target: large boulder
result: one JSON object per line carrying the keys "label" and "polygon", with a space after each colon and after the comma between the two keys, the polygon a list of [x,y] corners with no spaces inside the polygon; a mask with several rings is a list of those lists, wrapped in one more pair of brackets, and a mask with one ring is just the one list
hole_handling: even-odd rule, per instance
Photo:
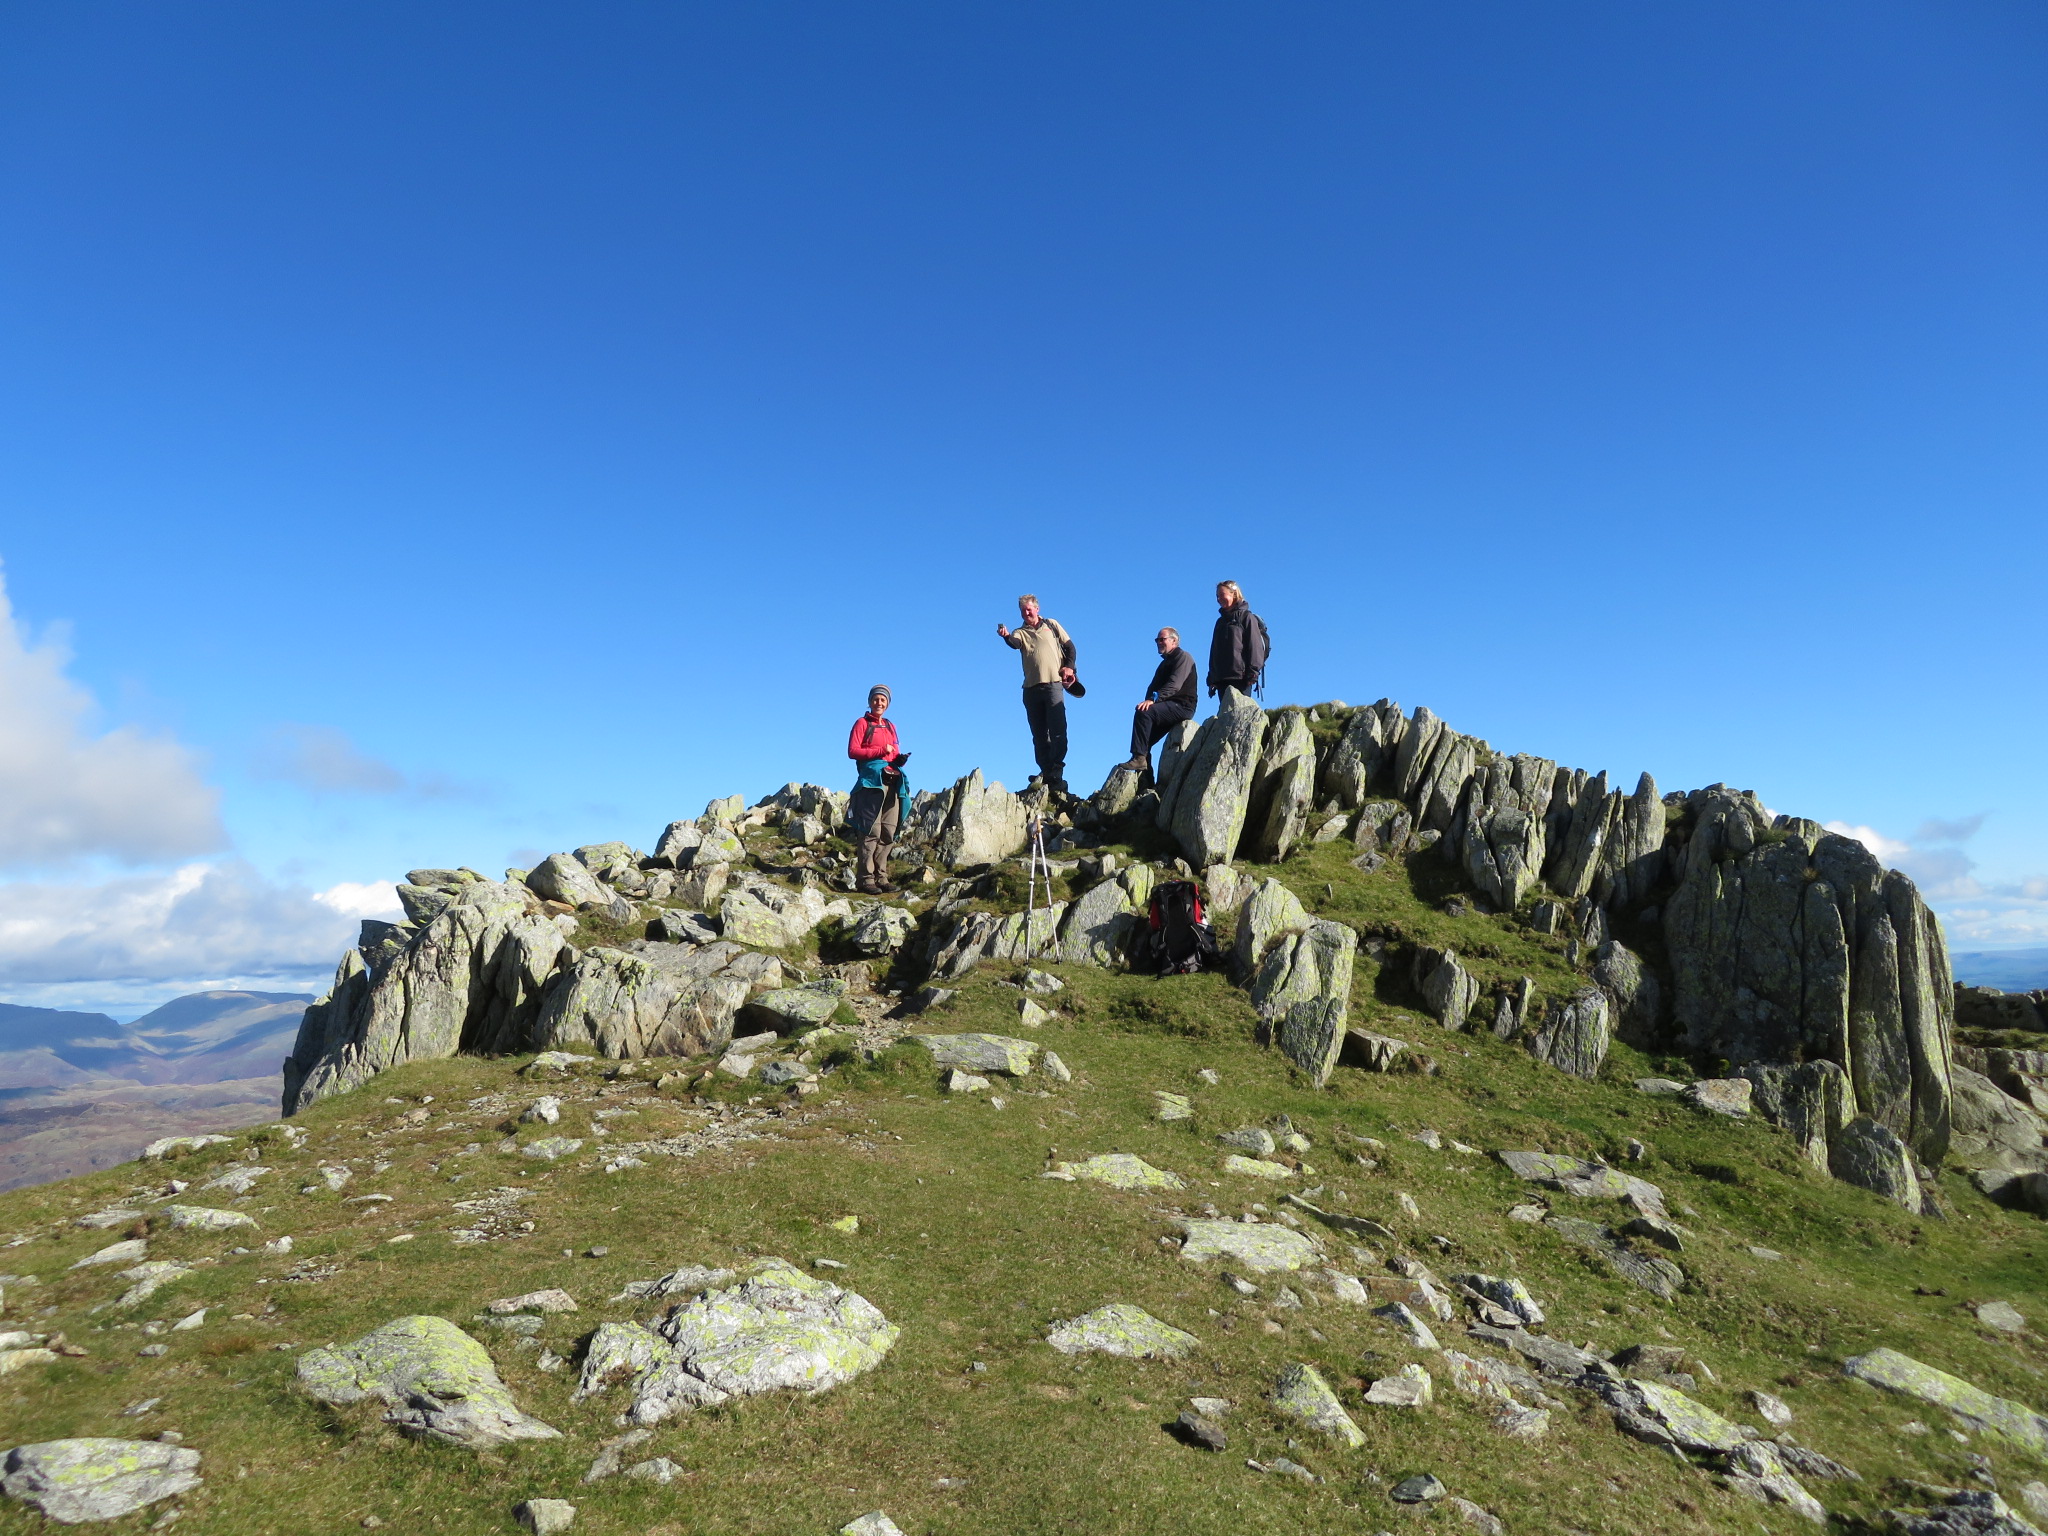
{"label": "large boulder", "polygon": [[1230,968],[1233,981],[1249,986],[1269,950],[1283,937],[1306,932],[1314,920],[1291,890],[1277,880],[1269,878],[1255,887],[1239,908]]}
{"label": "large boulder", "polygon": [[1303,710],[1290,706],[1270,716],[1263,746],[1252,781],[1240,854],[1253,862],[1274,863],[1286,858],[1305,831],[1314,802],[1315,744]]}
{"label": "large boulder", "polygon": [[1854,1095],[1846,1073],[1834,1062],[1822,1060],[1798,1064],[1750,1062],[1735,1070],[1752,1084],[1752,1105],[1767,1121],[1789,1132],[1803,1158],[1823,1173],[1831,1170],[1830,1146],[1855,1117]]}
{"label": "large boulder", "polygon": [[349,1344],[306,1351],[297,1364],[300,1387],[322,1402],[343,1405],[374,1398],[389,1405],[386,1420],[413,1434],[472,1449],[487,1449],[519,1440],[559,1438],[559,1431],[519,1411],[483,1346],[445,1318],[417,1315],[398,1319]]}
{"label": "large boulder", "polygon": [[727,890],[718,908],[722,935],[735,942],[761,948],[779,948],[800,944],[825,917],[828,903],[817,889],[808,885],[793,889],[756,876],[741,876]]}
{"label": "large boulder", "polygon": [[1203,722],[1190,745],[1176,757],[1171,785],[1162,785],[1158,824],[1171,834],[1187,861],[1197,869],[1232,858],[1245,825],[1254,775],[1267,726],[1266,715],[1255,700],[1235,688],[1225,688],[1220,693],[1218,714]]}
{"label": "large boulder", "polygon": [[639,954],[606,947],[592,947],[549,989],[535,1028],[534,1043],[539,1049],[560,1050],[591,1047],[603,1056],[617,1059],[697,1055],[720,1050],[732,1038],[734,1018],[751,991],[750,978],[729,968],[743,956],[738,944],[723,942],[702,946],[649,946]]}
{"label": "large boulder", "polygon": [[682,1411],[715,1405],[731,1398],[785,1389],[816,1394],[841,1384],[879,1365],[901,1333],[864,1297],[799,1270],[780,1258],[758,1260],[737,1284],[707,1292],[677,1307],[655,1328],[667,1350],[635,1378],[631,1421],[645,1426]]}
{"label": "large boulder", "polygon": [[368,957],[359,949],[345,953],[330,992],[305,1011],[291,1058],[284,1065],[283,1111],[288,1115],[329,1094],[347,1091],[387,1068],[412,1060],[448,1058],[464,1050],[506,1053],[527,1047],[544,989],[562,961],[574,954],[557,927],[535,910],[526,887],[480,881],[463,886],[457,899],[417,932],[379,924]]}
{"label": "large boulder", "polygon": [[1130,957],[1130,934],[1146,914],[1157,872],[1148,864],[1132,864],[1098,883],[1067,906],[1058,935],[1060,957],[1067,961],[1107,967],[1124,965]]}
{"label": "large boulder", "polygon": [[1837,1178],[1872,1191],[1919,1215],[1923,1209],[1923,1193],[1910,1150],[1893,1130],[1867,1116],[1854,1119],[1833,1138],[1830,1145],[1830,1170]]}
{"label": "large boulder", "polygon": [[543,898],[564,903],[573,909],[587,904],[608,905],[613,899],[612,893],[605,888],[591,868],[570,853],[554,853],[528,871],[525,882],[528,888]]}
{"label": "large boulder", "polygon": [[1340,923],[1317,921],[1305,931],[1284,937],[1266,953],[1252,982],[1251,998],[1273,1044],[1319,1088],[1328,1080],[1344,1044],[1357,941],[1356,932]]}
{"label": "large boulder", "polygon": [[61,1523],[85,1523],[116,1519],[200,1485],[198,1450],[170,1443],[106,1438],[73,1438],[22,1445],[9,1450],[0,1471],[0,1491],[17,1500],[36,1505],[48,1519]]}
{"label": "large boulder", "polygon": [[997,863],[1023,850],[1027,839],[1028,812],[1022,800],[999,783],[985,783],[978,767],[946,791],[934,849],[940,864],[949,869]]}
{"label": "large boulder", "polygon": [[1953,1129],[1950,1152],[1968,1168],[2048,1172],[2048,1148],[2044,1148],[2044,1132],[2048,1132],[2048,1124],[2036,1111],[2005,1093],[1987,1077],[1958,1065],[1953,1070]]}
{"label": "large boulder", "polygon": [[1412,979],[1428,1010],[1442,1027],[1453,1030],[1463,1030],[1480,996],[1481,986],[1477,978],[1463,968],[1454,950],[1425,947],[1418,948],[1412,966]]}
{"label": "large boulder", "polygon": [[1391,753],[1379,705],[1354,710],[1321,773],[1318,791],[1320,799],[1335,802],[1342,809],[1356,809],[1362,804],[1385,769]]}
{"label": "large boulder", "polygon": [[1971,1429],[1998,1438],[2036,1458],[2048,1458],[2048,1419],[2025,1405],[1993,1395],[1964,1380],[1886,1347],[1844,1361],[1843,1374],[1886,1391],[1944,1408]]}
{"label": "large boulder", "polygon": [[1537,1058],[1566,1073],[1590,1081],[1596,1079],[1611,1042],[1607,995],[1597,987],[1584,987],[1567,999],[1553,999],[1529,1049]]}

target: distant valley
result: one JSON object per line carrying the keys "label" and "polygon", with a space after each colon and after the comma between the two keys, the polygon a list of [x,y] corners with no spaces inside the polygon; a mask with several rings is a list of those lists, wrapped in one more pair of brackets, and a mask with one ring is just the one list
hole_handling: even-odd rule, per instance
{"label": "distant valley", "polygon": [[290,1050],[308,995],[216,990],[181,997],[124,1026],[106,1015],[0,1004],[0,1190],[101,1169],[133,1158],[146,1143],[162,1136],[231,1130],[275,1118],[278,1108],[279,1064]]}

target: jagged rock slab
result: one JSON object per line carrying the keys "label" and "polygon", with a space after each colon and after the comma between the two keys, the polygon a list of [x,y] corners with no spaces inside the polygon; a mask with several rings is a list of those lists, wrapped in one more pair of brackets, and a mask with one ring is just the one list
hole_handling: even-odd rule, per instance
{"label": "jagged rock slab", "polygon": [[1231,960],[1232,978],[1242,985],[1251,984],[1269,950],[1287,936],[1306,932],[1315,922],[1295,894],[1279,880],[1269,878],[1254,887],[1240,907]]}
{"label": "jagged rock slab", "polygon": [[1608,996],[1597,987],[1585,987],[1568,999],[1553,1001],[1530,1047],[1532,1054],[1557,1069],[1587,1081],[1596,1079],[1611,1042]]}
{"label": "jagged rock slab", "polygon": [[1251,1271],[1266,1272],[1298,1270],[1320,1261],[1321,1256],[1315,1244],[1302,1233],[1280,1225],[1191,1218],[1180,1222],[1185,1235],[1181,1251],[1183,1259],[1200,1262],[1213,1258],[1224,1258]]}
{"label": "jagged rock slab", "polygon": [[913,1040],[932,1053],[936,1065],[976,1073],[996,1073],[1013,1076],[1027,1076],[1040,1046],[1034,1041],[983,1033],[912,1036]]}
{"label": "jagged rock slab", "polygon": [[1276,1181],[1294,1177],[1294,1170],[1285,1164],[1265,1159],[1247,1157],[1239,1154],[1232,1154],[1225,1157],[1221,1165],[1221,1171],[1227,1174],[1252,1177]]}
{"label": "jagged rock slab", "polygon": [[1131,1304],[1113,1303],[1054,1326],[1046,1337],[1053,1349],[1065,1354],[1097,1352],[1132,1358],[1180,1358],[1198,1347],[1199,1341],[1193,1334],[1172,1327]]}
{"label": "jagged rock slab", "polygon": [[1357,941],[1356,931],[1340,923],[1317,921],[1304,932],[1280,938],[1265,955],[1251,984],[1252,1003],[1279,1050],[1319,1088],[1327,1082],[1344,1044]]}
{"label": "jagged rock slab", "polygon": [[1425,947],[1418,949],[1413,966],[1413,979],[1431,1014],[1443,1028],[1462,1031],[1479,998],[1481,985],[1460,963],[1454,950]]}
{"label": "jagged rock slab", "polygon": [[1053,1177],[1103,1183],[1115,1188],[1127,1190],[1176,1190],[1184,1187],[1184,1182],[1178,1175],[1155,1167],[1133,1154],[1100,1154],[1080,1162],[1060,1162],[1048,1175]]}
{"label": "jagged rock slab", "polygon": [[1567,1155],[1530,1151],[1504,1150],[1495,1154],[1517,1176],[1581,1198],[1625,1199],[1641,1207],[1660,1212],[1664,1209],[1664,1195],[1657,1185],[1605,1166]]}
{"label": "jagged rock slab", "polygon": [[1105,967],[1120,967],[1130,960],[1130,935],[1145,914],[1157,873],[1150,865],[1134,864],[1100,881],[1066,907],[1058,928],[1058,950],[1062,960]]}
{"label": "jagged rock slab", "polygon": [[1294,1363],[1284,1371],[1277,1382],[1271,1399],[1276,1411],[1326,1435],[1341,1444],[1354,1449],[1364,1445],[1364,1434],[1342,1406],[1335,1393],[1317,1370],[1307,1363]]}
{"label": "jagged rock slab", "polygon": [[1742,1427],[1731,1422],[1672,1387],[1653,1381],[1631,1380],[1604,1384],[1603,1391],[1620,1427],[1639,1438],[1678,1446],[1682,1450],[1697,1452],[1726,1452],[1746,1443],[1749,1438]]}
{"label": "jagged rock slab", "polygon": [[1218,713],[1200,725],[1189,744],[1177,757],[1170,783],[1163,758],[1159,827],[1170,832],[1187,861],[1197,869],[1232,859],[1244,827],[1255,770],[1267,727],[1266,715],[1254,699],[1231,688],[1220,695]]}
{"label": "jagged rock slab", "polygon": [[391,1406],[386,1419],[409,1432],[472,1449],[484,1449],[518,1440],[559,1438],[559,1431],[519,1411],[483,1346],[445,1318],[417,1315],[396,1320],[347,1345],[310,1350],[299,1358],[297,1375],[301,1386],[320,1401],[341,1405],[376,1397]]}
{"label": "jagged rock slab", "polygon": [[644,1370],[634,1383],[633,1423],[648,1425],[694,1407],[715,1405],[730,1398],[783,1389],[817,1394],[872,1370],[890,1351],[902,1331],[862,1296],[805,1273],[782,1259],[765,1259],[753,1264],[739,1284],[705,1294],[676,1308],[659,1326],[659,1333],[673,1349],[671,1357]]}
{"label": "jagged rock slab", "polygon": [[1284,859],[1303,835],[1314,799],[1315,745],[1303,709],[1283,708],[1270,717],[1247,803],[1246,823],[1242,838],[1244,856],[1255,862],[1274,863]]}
{"label": "jagged rock slab", "polygon": [[47,1518],[63,1524],[113,1520],[201,1485],[199,1451],[170,1443],[104,1438],[72,1438],[18,1446],[9,1451],[0,1472],[0,1489],[12,1498],[36,1505]]}
{"label": "jagged rock slab", "polygon": [[1523,1324],[1542,1324],[1546,1315],[1524,1283],[1517,1279],[1477,1273],[1451,1275],[1452,1283],[1464,1285],[1498,1307],[1510,1313]]}
{"label": "jagged rock slab", "polygon": [[1998,1436],[2038,1457],[2048,1456],[2048,1418],[2022,1404],[1990,1394],[1965,1381],[1888,1348],[1880,1348],[1844,1362],[1843,1374],[1898,1394],[1943,1407],[1977,1431]]}

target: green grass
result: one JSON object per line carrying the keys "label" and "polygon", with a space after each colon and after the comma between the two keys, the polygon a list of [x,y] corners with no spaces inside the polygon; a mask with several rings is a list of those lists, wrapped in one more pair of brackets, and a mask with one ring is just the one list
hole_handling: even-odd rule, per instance
{"label": "green grass", "polygon": [[[588,1073],[569,1087],[518,1080],[516,1060],[415,1063],[302,1114],[304,1151],[260,1131],[158,1170],[130,1166],[0,1196],[0,1232],[28,1236],[0,1264],[41,1284],[7,1287],[7,1326],[63,1330],[92,1354],[0,1380],[6,1442],[177,1429],[206,1457],[184,1524],[220,1536],[354,1529],[372,1514],[394,1529],[504,1532],[517,1499],[559,1495],[579,1505],[577,1533],[825,1533],[878,1506],[910,1533],[1355,1533],[1404,1528],[1385,1488],[1426,1469],[1521,1532],[1795,1532],[1804,1523],[1724,1491],[1705,1473],[1619,1435],[1601,1408],[1570,1392],[1545,1441],[1509,1443],[1439,1374],[1439,1401],[1417,1412],[1363,1406],[1362,1384],[1416,1356],[1363,1308],[1244,1301],[1167,1246],[1172,1209],[1281,1207],[1273,1187],[1223,1177],[1215,1134],[1285,1113],[1315,1141],[1301,1179],[1323,1205],[1383,1222],[1440,1274],[1471,1268],[1520,1276],[1550,1311],[1549,1333],[1610,1352],[1633,1342],[1679,1342],[1713,1369],[1700,1400],[1749,1423],[1745,1389],[1773,1390],[1794,1406],[1798,1439],[1861,1470],[1863,1484],[1809,1486],[1845,1518],[1895,1503],[1892,1477],[1958,1485],[1982,1451],[2009,1492],[2044,1470],[1989,1440],[1958,1444],[1941,1415],[1842,1380],[1843,1358],[1884,1343],[2022,1402],[2048,1398],[2042,1340],[1987,1335],[1963,1304],[1999,1297],[2048,1322],[2048,1228],[1990,1205],[1953,1173],[1941,1181],[1956,1218],[1926,1222],[1808,1169],[1782,1134],[1632,1091],[1645,1060],[1620,1048],[1600,1083],[1575,1082],[1485,1034],[1445,1034],[1402,1003],[1395,978],[1361,977],[1359,1012],[1435,1057],[1435,1075],[1340,1072],[1321,1092],[1256,1044],[1247,1000],[1215,975],[1160,981],[1050,964],[1068,982],[1040,1039],[1076,1073],[1072,1084],[948,1100],[925,1050],[902,1044],[867,1062],[842,1053],[825,1093],[766,1123],[766,1137],[613,1175],[498,1153],[501,1138],[591,1134],[593,1110],[637,1089]],[[635,1456],[669,1455],[690,1474],[667,1488],[579,1481],[624,1400],[571,1401],[575,1371],[543,1375],[507,1335],[470,1323],[491,1298],[560,1284],[583,1310],[546,1321],[543,1338],[564,1355],[598,1321],[648,1315],[604,1298],[680,1263],[736,1264],[761,1255],[845,1261],[835,1273],[904,1328],[896,1351],[874,1372],[823,1396],[755,1399],[667,1424]],[[413,1311],[449,1316],[486,1342],[519,1402],[567,1438],[481,1455],[406,1441],[365,1410],[326,1410],[295,1390],[292,1346],[344,1341]],[[1482,1149],[1533,1147],[1620,1159],[1634,1137],[1690,1239],[1685,1294],[1660,1304],[1552,1233],[1505,1217],[1529,1192],[1492,1158],[1430,1151],[1406,1137],[1426,1126]],[[241,1208],[298,1244],[290,1258],[229,1254],[233,1237],[163,1234],[150,1256],[218,1259],[137,1310],[96,1312],[124,1283],[68,1264],[122,1235],[67,1224],[146,1181],[204,1176],[236,1159],[254,1135],[274,1173]],[[1362,876],[1340,843],[1291,859],[1279,872],[1320,913],[1420,942],[1453,945],[1489,982],[1533,974],[1547,993],[1573,985],[1561,948],[1508,917],[1447,917],[1398,868]],[[1174,1363],[1062,1358],[1041,1342],[1048,1324],[1111,1301],[1130,1301],[1202,1339],[1192,1359]],[[1298,1359],[1323,1369],[1367,1434],[1363,1451],[1338,1451],[1271,1415],[1262,1395]],[[1128,1151],[1189,1179],[1183,1194],[1142,1196],[1038,1178],[1049,1161]],[[1016,1031],[1015,965],[986,965],[919,1029]],[[503,1185],[528,1187],[532,1234],[467,1248],[451,1243],[452,1203]],[[1234,1400],[1225,1455],[1183,1447],[1162,1428],[1194,1393]],[[673,1093],[613,1126],[615,1140],[679,1133],[717,1111]],[[540,1128],[464,1104],[502,1092],[563,1095],[563,1124]],[[217,1310],[156,1360],[121,1323],[180,1318],[201,1305]],[[388,1158],[339,1193],[297,1194],[323,1157]],[[1244,1466],[1285,1454],[1327,1480],[1309,1488]],[[1189,1095],[1193,1122],[1153,1119],[1155,1089]],[[285,1281],[295,1263],[325,1255],[344,1267],[324,1282]],[[1361,1134],[1388,1144],[1369,1171],[1344,1151]],[[9,1503],[0,1533],[41,1528],[40,1516]],[[1557,1197],[1559,1208],[1612,1220],[1617,1208]],[[429,1094],[433,1118],[415,1129],[398,1118]],[[164,1405],[139,1421],[116,1415],[146,1396]],[[783,1102],[736,1083],[719,1100]],[[366,1191],[398,1197],[367,1209],[344,1201]],[[857,1235],[826,1225],[858,1214]]]}

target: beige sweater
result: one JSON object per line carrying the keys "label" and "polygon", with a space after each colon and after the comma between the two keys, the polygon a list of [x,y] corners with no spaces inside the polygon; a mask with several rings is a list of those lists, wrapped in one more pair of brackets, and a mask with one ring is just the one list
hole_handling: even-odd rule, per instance
{"label": "beige sweater", "polygon": [[1061,668],[1074,666],[1075,649],[1070,638],[1057,622],[1041,615],[1040,625],[1035,629],[1021,625],[1011,630],[1005,642],[1021,653],[1025,685],[1059,683]]}

